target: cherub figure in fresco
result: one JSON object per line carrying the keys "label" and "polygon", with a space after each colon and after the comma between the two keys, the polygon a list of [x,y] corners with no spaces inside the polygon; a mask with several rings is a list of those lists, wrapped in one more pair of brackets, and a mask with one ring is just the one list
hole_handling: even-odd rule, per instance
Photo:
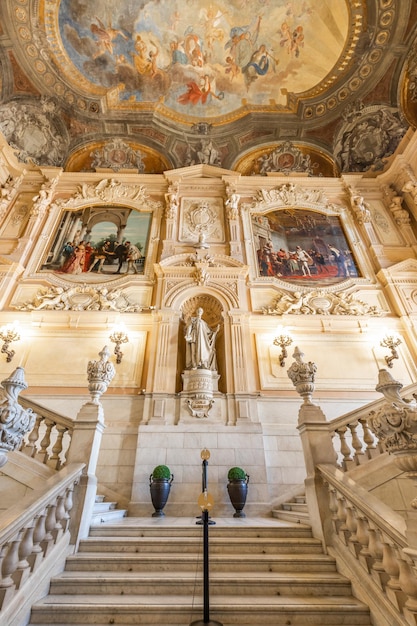
{"label": "cherub figure in fresco", "polygon": [[230,75],[231,80],[232,80],[237,77],[240,72],[240,69],[233,58],[231,56],[227,56],[225,62],[226,66],[225,69],[225,73]]}
{"label": "cherub figure in fresco", "polygon": [[292,37],[291,53],[296,57],[298,57],[300,53],[300,48],[305,46],[304,45],[304,40],[303,27],[301,26],[297,26],[293,32]]}
{"label": "cherub figure in fresco", "polygon": [[97,52],[93,56],[94,60],[106,52],[113,55],[113,42],[119,35],[126,40],[129,38],[123,32],[110,26],[106,27],[100,19],[96,17],[97,24],[93,23],[91,24],[90,29],[92,33],[97,39],[96,43],[98,47]]}
{"label": "cherub figure in fresco", "polygon": [[281,38],[280,41],[280,46],[285,49],[287,49],[288,54],[291,54],[292,46],[293,44],[291,30],[288,22],[282,22],[281,29],[277,31]]}

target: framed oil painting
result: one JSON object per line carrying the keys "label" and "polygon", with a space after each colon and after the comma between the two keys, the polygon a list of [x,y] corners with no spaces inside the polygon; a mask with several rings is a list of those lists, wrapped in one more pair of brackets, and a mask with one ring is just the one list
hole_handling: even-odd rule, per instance
{"label": "framed oil painting", "polygon": [[143,274],[147,252],[152,213],[136,211],[130,208],[95,207],[74,211],[68,210],[63,213],[52,243],[41,266],[40,271],[54,272],[71,280],[78,280],[83,283],[123,274]]}
{"label": "framed oil painting", "polygon": [[334,284],[352,277],[361,277],[359,269],[346,237],[339,217],[303,209],[282,209],[263,215],[252,215],[252,225],[259,275],[266,277],[274,277],[303,286],[312,286]]}

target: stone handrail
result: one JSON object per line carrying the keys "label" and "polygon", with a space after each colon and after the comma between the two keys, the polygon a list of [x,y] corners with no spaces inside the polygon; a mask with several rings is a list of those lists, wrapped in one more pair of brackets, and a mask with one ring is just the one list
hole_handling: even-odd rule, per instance
{"label": "stone handrail", "polygon": [[[73,543],[72,534],[77,534],[77,529],[73,529],[73,518],[77,514],[73,498],[73,491],[80,479],[84,465],[79,463],[74,463],[66,467],[46,481],[45,485],[42,489],[34,490],[20,502],[0,514],[0,611],[1,623],[23,623],[23,613],[29,611],[31,603],[36,595],[36,588],[42,585],[51,568],[56,567],[57,560],[65,558],[68,546]],[[17,613],[22,616],[22,621],[17,620]],[[9,615],[12,621],[6,621]]]}
{"label": "stone handrail", "polygon": [[70,447],[74,428],[74,420],[61,415],[36,403],[32,400],[26,397],[20,396],[19,403],[26,409],[31,409],[35,415],[35,424],[31,432],[27,433],[24,437],[20,451],[29,456],[54,469],[58,470],[66,466],[67,460],[67,453]]}
{"label": "stone handrail", "polygon": [[354,583],[354,593],[370,607],[374,616],[378,616],[376,623],[385,626],[416,623],[417,613],[417,550],[411,549],[407,534],[407,524],[404,518],[356,483],[344,472],[330,465],[318,465],[317,469],[328,492],[328,522],[331,527],[326,530],[328,550],[335,555],[339,566],[343,563],[343,567],[353,581],[360,581],[360,585]]}
{"label": "stone handrail", "polygon": [[[378,412],[386,401],[382,398],[328,422],[330,432],[333,437],[333,444],[338,460],[338,464],[343,471],[347,471],[358,465],[360,465],[377,456],[385,452],[378,438],[371,430],[368,423],[368,419],[371,412]],[[401,395],[403,398],[411,396],[417,392],[417,384],[412,384],[402,391]]]}

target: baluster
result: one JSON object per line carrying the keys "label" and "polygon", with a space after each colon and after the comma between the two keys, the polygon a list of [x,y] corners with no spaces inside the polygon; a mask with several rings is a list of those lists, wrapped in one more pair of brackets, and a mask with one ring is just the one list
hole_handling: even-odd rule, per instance
{"label": "baluster", "polygon": [[37,451],[36,443],[39,438],[39,431],[42,420],[43,422],[43,417],[37,413],[34,427],[28,436],[28,443],[22,451],[33,459],[36,455]]}
{"label": "baluster", "polygon": [[376,449],[375,440],[371,430],[368,425],[367,418],[360,418],[358,420],[362,427],[363,431],[363,440],[366,445],[366,452],[367,456],[371,459],[373,455],[371,451]]}
{"label": "baluster", "polygon": [[347,425],[351,433],[352,439],[352,446],[355,451],[354,459],[357,465],[360,465],[359,459],[363,454],[362,449],[363,445],[359,438],[357,430],[358,426],[357,422]]}
{"label": "baluster", "polygon": [[74,431],[74,428],[70,428],[67,430],[68,442],[65,448],[65,450],[64,457],[61,468],[65,466],[67,462],[67,455],[70,448]]}
{"label": "baluster", "polygon": [[52,467],[58,471],[61,467],[60,455],[63,448],[63,437],[67,429],[64,427],[56,425],[56,429],[58,433],[54,446],[52,448],[52,455],[48,461],[48,466]]}
{"label": "baluster", "polygon": [[67,523],[65,505],[65,494],[57,496],[56,516],[57,528],[58,526],[57,533],[57,538],[62,535],[66,527]]}
{"label": "baluster", "polygon": [[51,433],[52,429],[55,424],[55,422],[51,420],[45,419],[46,429],[44,436],[40,444],[40,450],[37,455],[40,459],[43,464],[47,464],[49,456],[47,450],[50,445],[51,441]]}
{"label": "baluster", "polygon": [[3,563],[6,556],[8,552],[10,547],[10,543],[6,543],[1,547],[0,556],[0,572],[1,576],[0,585],[0,611],[10,600],[14,594],[14,583],[12,577],[4,577],[3,572]]}
{"label": "baluster", "polygon": [[13,576],[15,574],[19,561],[19,548],[24,529],[20,529],[15,539],[9,543],[9,547],[3,561],[2,566],[2,587],[8,587],[16,585]]}
{"label": "baluster", "polygon": [[74,486],[68,488],[66,492],[64,501],[65,511],[65,526],[63,523],[63,528],[65,532],[68,528],[71,517],[70,513],[73,507],[73,494]]}
{"label": "baluster", "polygon": [[43,559],[43,552],[42,543],[45,539],[46,533],[45,520],[46,516],[46,512],[44,511],[35,517],[34,531],[33,536],[33,548],[32,553],[28,559],[30,563],[33,572],[38,566]]}
{"label": "baluster", "polygon": [[[368,547],[370,538],[368,521],[365,515],[359,512],[357,519],[357,528],[356,533],[358,541],[361,546],[361,548],[358,554],[358,558],[366,567],[368,570],[368,562],[367,557],[371,556],[370,552]],[[365,563],[362,562],[365,561]]]}
{"label": "baluster", "polygon": [[413,624],[417,622],[417,581],[415,571],[405,559],[400,557],[398,560],[399,570],[399,581],[402,591],[406,594],[407,598],[405,605],[405,609],[409,611],[412,615]]}
{"label": "baluster", "polygon": [[399,578],[400,570],[398,553],[395,547],[387,540],[385,540],[383,546],[383,557],[382,562],[386,573],[388,574],[389,578],[386,584],[385,592],[392,603],[395,606],[401,611],[403,609],[406,599],[404,592],[401,589]]}
{"label": "baluster", "polygon": [[383,583],[381,577],[384,573],[384,568],[382,562],[383,548],[378,529],[371,527],[369,529],[369,542],[368,547],[371,557],[372,561],[370,562],[371,570],[371,575],[382,589]]}
{"label": "baluster", "polygon": [[335,523],[337,519],[338,505],[336,489],[332,487],[332,486],[328,484],[329,494],[329,508],[332,514],[332,519],[335,530],[337,532],[336,524]]}
{"label": "baluster", "polygon": [[337,498],[338,503],[337,514],[337,534],[341,537],[346,544],[346,534],[348,530],[346,524],[346,519],[347,515],[346,510],[346,505],[344,497],[338,493]]}
{"label": "baluster", "polygon": [[33,551],[34,520],[31,521],[25,529],[23,534],[22,541],[20,542],[18,554],[19,558],[19,562],[17,566],[15,579],[17,590],[21,587],[30,574],[30,564],[27,558]]}
{"label": "baluster", "polygon": [[361,548],[358,538],[357,534],[358,522],[357,512],[352,503],[347,508],[347,515],[346,524],[350,532],[350,535],[348,539],[348,545],[350,549],[356,557],[359,553]]}
{"label": "baluster", "polygon": [[343,457],[342,467],[345,471],[347,467],[347,462],[352,460],[351,451],[346,441],[345,434],[347,430],[347,426],[342,428],[338,428],[336,432],[339,437],[340,441],[340,451]]}
{"label": "baluster", "polygon": [[45,521],[45,525],[46,533],[42,545],[44,549],[44,554],[46,555],[55,542],[56,526],[56,518],[55,514],[56,510],[56,505],[51,503],[47,507],[47,511]]}

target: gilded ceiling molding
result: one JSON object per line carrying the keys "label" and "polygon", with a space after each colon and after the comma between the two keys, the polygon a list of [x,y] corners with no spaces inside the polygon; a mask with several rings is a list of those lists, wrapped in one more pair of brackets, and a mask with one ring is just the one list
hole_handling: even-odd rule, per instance
{"label": "gilded ceiling molding", "polygon": [[340,315],[363,316],[370,316],[374,317],[382,315],[382,311],[373,305],[370,305],[356,298],[354,293],[348,294],[344,291],[337,294],[320,290],[315,290],[306,292],[297,292],[291,293],[284,291],[280,291],[270,306],[261,308],[264,315],[282,315],[286,314],[299,315]]}

